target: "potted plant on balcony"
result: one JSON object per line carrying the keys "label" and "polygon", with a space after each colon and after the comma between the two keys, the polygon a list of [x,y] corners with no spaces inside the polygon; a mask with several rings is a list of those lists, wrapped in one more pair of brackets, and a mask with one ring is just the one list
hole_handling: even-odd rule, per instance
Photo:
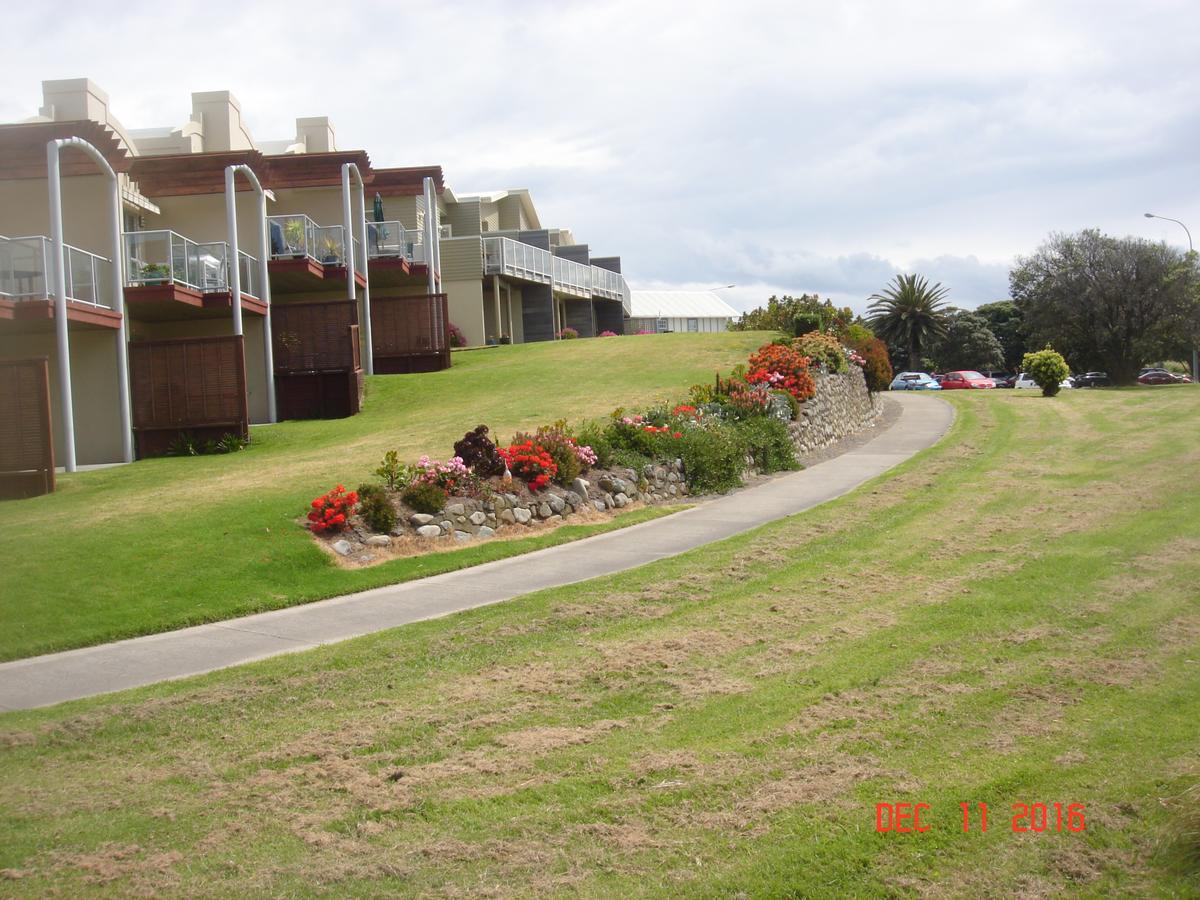
{"label": "potted plant on balcony", "polygon": [[152,263],[137,264],[135,280],[143,284],[155,284],[164,282],[170,280],[170,269],[166,264]]}
{"label": "potted plant on balcony", "polygon": [[322,238],[320,247],[321,261],[325,264],[340,264],[341,247],[338,241],[331,237],[326,236]]}
{"label": "potted plant on balcony", "polygon": [[300,255],[304,253],[305,241],[305,222],[297,217],[286,221],[283,228],[284,239],[290,252]]}

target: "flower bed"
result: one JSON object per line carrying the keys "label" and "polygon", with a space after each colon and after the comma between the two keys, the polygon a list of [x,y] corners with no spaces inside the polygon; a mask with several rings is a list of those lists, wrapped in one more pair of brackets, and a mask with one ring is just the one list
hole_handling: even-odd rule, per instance
{"label": "flower bed", "polygon": [[[824,337],[806,344],[820,351],[826,363],[810,369],[810,359],[788,343],[765,344],[728,377],[717,376],[712,385],[694,385],[687,400],[634,412],[618,409],[604,422],[589,422],[574,430],[561,420],[497,446],[481,424],[454,444],[454,455],[445,461],[422,456],[415,465],[403,464],[392,450],[374,472],[379,480],[348,494],[342,486],[314,500],[306,522],[311,532],[337,553],[361,564],[378,560],[376,550],[391,547],[393,541],[466,542],[489,538],[501,531],[554,526],[571,517],[600,515],[635,504],[672,502],[690,494],[727,491],[741,486],[746,474],[763,474],[797,468],[796,450],[806,452],[871,421],[875,403],[867,393],[859,357]],[[386,533],[372,531],[368,523],[392,523]],[[818,409],[840,418],[836,426],[824,421]],[[828,372],[841,360],[849,371]]]}

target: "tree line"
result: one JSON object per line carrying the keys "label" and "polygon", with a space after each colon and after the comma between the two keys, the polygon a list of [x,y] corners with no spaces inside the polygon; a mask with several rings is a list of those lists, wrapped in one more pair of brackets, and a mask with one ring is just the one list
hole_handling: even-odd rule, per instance
{"label": "tree line", "polygon": [[1061,353],[1074,371],[1104,370],[1118,384],[1134,384],[1140,368],[1149,363],[1190,358],[1191,348],[1200,343],[1200,268],[1196,252],[1183,253],[1163,243],[1132,237],[1115,238],[1093,229],[1073,234],[1054,234],[1032,254],[1018,258],[1009,278],[1011,298],[966,310],[949,303],[949,288],[914,274],[899,275],[871,298],[866,318],[812,295],[770,297],[766,306],[746,313],[733,327],[738,330],[766,329],[803,333],[800,329],[841,331],[851,325],[868,329],[885,342],[896,369],[944,371],[964,369],[1017,371],[1026,352],[1050,346]]}

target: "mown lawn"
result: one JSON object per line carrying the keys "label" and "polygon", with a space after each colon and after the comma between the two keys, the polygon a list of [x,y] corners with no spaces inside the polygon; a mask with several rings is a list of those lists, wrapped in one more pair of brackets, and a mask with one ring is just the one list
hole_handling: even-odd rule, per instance
{"label": "mown lawn", "polygon": [[[960,417],[942,444],[836,502],[713,546],[629,572],[314,651],[125,694],[0,718],[0,862],[13,895],[73,894],[98,887],[112,893],[337,895],[834,896],[1197,895],[1200,884],[1178,841],[1183,792],[1200,777],[1200,447],[1195,439],[1200,390],[1067,393],[1051,401],[1022,391],[951,397]],[[1013,834],[1011,803],[1085,803],[1086,831]],[[926,834],[875,834],[876,803],[928,802]],[[989,804],[989,832],[961,833],[959,802]]]}
{"label": "mown lawn", "polygon": [[410,462],[425,453],[439,459],[451,456],[453,443],[476,424],[485,423],[506,440],[516,430],[565,418],[574,422],[605,415],[618,405],[632,407],[684,395],[689,386],[735,366],[770,336],[759,333],[659,335],[521,345],[455,354],[453,368],[441,373],[369,378],[364,412],[350,419],[285,423],[253,430],[253,448],[231,456],[147,460],[129,466],[62,477],[60,490],[51,496],[0,504],[7,523],[0,544],[4,588],[0,593],[0,661],[275,608],[426,575],[520,550],[511,543],[440,557],[436,568],[428,562],[403,560],[356,572],[340,571],[295,524],[313,497],[342,481],[350,488],[367,479],[388,448]]}

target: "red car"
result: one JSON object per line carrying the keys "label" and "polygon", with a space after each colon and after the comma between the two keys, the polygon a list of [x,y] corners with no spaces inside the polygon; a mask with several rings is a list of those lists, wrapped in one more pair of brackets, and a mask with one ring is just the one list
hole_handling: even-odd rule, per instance
{"label": "red car", "polygon": [[942,389],[991,389],[996,387],[994,380],[986,377],[976,371],[963,370],[947,373],[941,380]]}

